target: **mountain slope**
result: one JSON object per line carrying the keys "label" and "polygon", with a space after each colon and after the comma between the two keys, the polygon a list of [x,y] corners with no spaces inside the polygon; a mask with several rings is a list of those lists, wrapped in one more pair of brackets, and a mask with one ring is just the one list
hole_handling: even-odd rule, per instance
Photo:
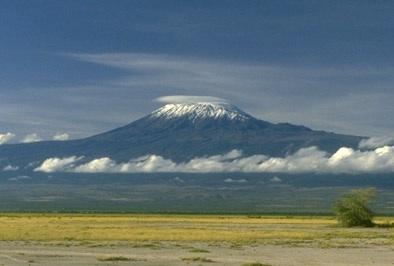
{"label": "mountain slope", "polygon": [[0,164],[26,164],[36,161],[41,161],[49,157],[84,156],[86,160],[105,156],[118,161],[127,161],[132,158],[149,154],[155,154],[178,161],[184,161],[199,156],[205,156],[224,153],[234,149],[242,150],[245,155],[260,154],[275,156],[283,156],[294,152],[303,147],[316,146],[329,152],[334,152],[339,148],[343,146],[356,148],[362,137],[344,135],[312,130],[303,126],[298,126],[285,123],[274,124],[257,119],[234,106],[227,104],[201,103],[187,103],[183,104],[168,104],[146,116],[127,125],[113,130],[84,139],[58,142],[53,141],[25,144],[4,145],[0,147]]}

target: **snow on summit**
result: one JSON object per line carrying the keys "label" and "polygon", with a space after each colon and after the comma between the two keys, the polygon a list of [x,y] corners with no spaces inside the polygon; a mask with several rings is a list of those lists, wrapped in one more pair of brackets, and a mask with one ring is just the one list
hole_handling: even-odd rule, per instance
{"label": "snow on summit", "polygon": [[253,118],[249,115],[231,104],[223,103],[197,102],[199,103],[169,103],[153,112],[152,112],[151,116],[156,118],[169,119],[179,118],[183,117],[193,121],[204,119],[226,119],[243,121]]}

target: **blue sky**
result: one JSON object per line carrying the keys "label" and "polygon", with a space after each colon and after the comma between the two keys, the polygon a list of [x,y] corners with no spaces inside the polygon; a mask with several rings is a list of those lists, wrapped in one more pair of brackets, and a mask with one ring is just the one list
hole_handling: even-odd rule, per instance
{"label": "blue sky", "polygon": [[200,95],[224,98],[257,117],[274,122],[288,122],[336,132],[363,135],[393,135],[394,67],[394,3],[389,1],[168,1],[22,1],[0,0],[0,133],[11,132],[20,137],[34,133],[47,140],[57,133],[67,133],[74,138],[84,137],[128,123],[160,106],[156,98],[169,95]]}

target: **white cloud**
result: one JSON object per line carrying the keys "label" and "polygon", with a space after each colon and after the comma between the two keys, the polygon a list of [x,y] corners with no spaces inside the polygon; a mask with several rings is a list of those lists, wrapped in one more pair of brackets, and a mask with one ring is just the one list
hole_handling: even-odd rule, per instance
{"label": "white cloud", "polygon": [[343,147],[331,155],[314,147],[304,148],[293,154],[285,157],[268,157],[264,155],[255,155],[243,157],[241,152],[237,150],[221,155],[195,158],[187,162],[177,163],[157,155],[149,155],[137,158],[125,163],[118,163],[107,157],[99,158],[79,165],[75,165],[80,159],[75,156],[61,159],[57,158],[50,158],[46,160],[34,170],[48,172],[65,171],[91,173],[102,172],[122,173],[153,172],[194,172],[199,173],[222,172],[255,172],[286,173],[347,173],[351,174],[362,173],[381,173],[394,172],[394,146],[385,146],[372,150],[364,151]]}
{"label": "white cloud", "polygon": [[53,140],[58,141],[64,141],[69,140],[70,137],[68,133],[57,133],[59,134],[55,134],[53,137]]}
{"label": "white cloud", "polygon": [[0,145],[5,144],[11,141],[15,136],[15,134],[9,132],[7,133],[0,133]]}
{"label": "white cloud", "polygon": [[226,183],[244,183],[249,182],[245,179],[236,179],[228,178],[223,181]]}
{"label": "white cloud", "polygon": [[114,161],[107,157],[104,157],[99,159],[95,159],[85,164],[79,166],[75,168],[74,172],[117,172],[119,168]]}
{"label": "white cloud", "polygon": [[363,139],[359,144],[359,147],[362,148],[368,149],[372,148],[376,148],[388,145],[394,145],[394,136],[379,136],[377,137],[372,137],[367,139]]}
{"label": "white cloud", "polygon": [[4,167],[3,170],[4,171],[16,171],[20,168],[18,166],[8,165]]}
{"label": "white cloud", "polygon": [[178,177],[174,177],[173,180],[173,181],[181,183],[184,183],[184,180],[182,178]]}
{"label": "white cloud", "polygon": [[21,142],[23,143],[27,143],[38,142],[42,140],[38,135],[39,134],[33,133],[31,134],[29,134],[24,137]]}
{"label": "white cloud", "polygon": [[81,157],[71,156],[73,157],[63,158],[49,158],[44,161],[40,166],[34,169],[34,171],[47,172],[47,173],[54,172],[64,172],[71,171],[74,169],[75,163],[81,159],[83,158]]}
{"label": "white cloud", "polygon": [[23,176],[19,176],[8,178],[9,181],[18,181],[22,180],[31,179],[31,178],[30,176],[22,175]]}
{"label": "white cloud", "polygon": [[279,178],[280,177],[275,176],[269,180],[274,183],[279,183],[283,181]]}

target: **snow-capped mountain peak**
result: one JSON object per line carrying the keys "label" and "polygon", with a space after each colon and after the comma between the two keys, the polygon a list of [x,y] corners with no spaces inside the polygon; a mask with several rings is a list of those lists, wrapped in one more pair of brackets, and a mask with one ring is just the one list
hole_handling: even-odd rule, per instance
{"label": "snow-capped mountain peak", "polygon": [[253,117],[234,106],[230,104],[224,103],[220,103],[200,102],[198,103],[181,103],[167,104],[151,113],[151,117],[158,118],[167,119],[186,118],[194,122],[194,121],[206,119],[226,119],[230,120],[243,121],[251,119]]}

